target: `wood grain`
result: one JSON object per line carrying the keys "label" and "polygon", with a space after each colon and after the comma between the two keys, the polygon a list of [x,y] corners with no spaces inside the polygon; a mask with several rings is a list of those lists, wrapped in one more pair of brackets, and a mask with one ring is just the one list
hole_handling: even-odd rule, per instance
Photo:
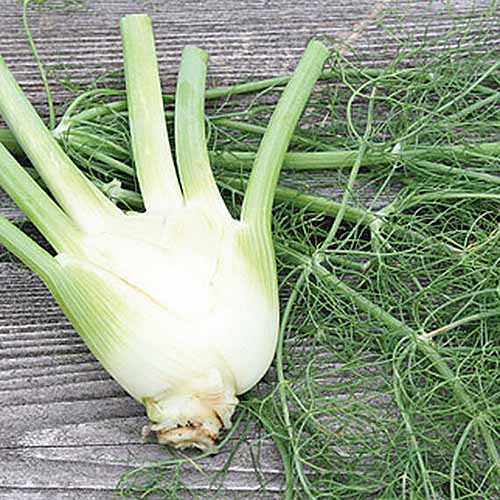
{"label": "wood grain", "polygon": [[[308,39],[315,35],[325,35],[337,43],[344,42],[356,47],[356,57],[371,64],[382,64],[395,53],[401,40],[437,37],[454,26],[467,24],[472,19],[478,22],[491,5],[491,1],[407,1],[333,0],[286,1],[268,0],[210,0],[200,1],[160,0],[83,0],[70,7],[62,0],[52,0],[53,11],[43,6],[31,9],[32,26],[44,61],[53,68],[51,76],[56,104],[64,102],[70,95],[56,80],[67,76],[75,85],[87,85],[94,76],[121,69],[122,61],[118,22],[124,14],[148,11],[154,20],[162,80],[166,89],[173,87],[182,47],[188,43],[201,45],[210,52],[210,78],[212,83],[222,84],[254,76],[272,76],[291,71]],[[132,468],[166,458],[168,451],[141,438],[140,428],[146,422],[142,407],[131,399],[103,370],[87,350],[38,278],[16,262],[0,261],[0,499],[23,500],[111,499],[117,481],[122,474]],[[197,488],[202,498],[274,499],[279,497],[282,479],[279,455],[268,438],[257,439],[263,431],[256,428],[251,431],[253,445],[245,443],[232,464],[222,489],[210,492],[204,476],[193,469],[185,471],[185,480]],[[2,0],[0,50],[28,95],[42,114],[46,114],[45,97],[22,28],[19,4],[16,0]],[[25,219],[3,193],[0,199],[0,213],[20,222]],[[259,481],[253,470],[252,454],[258,447],[261,465],[268,483],[265,492],[260,491]],[[499,43],[500,27],[498,17],[483,21],[490,27],[491,36],[485,43],[485,48]],[[208,471],[219,470],[227,457],[227,451],[200,464]],[[385,30],[377,25],[383,16]],[[26,226],[29,234],[36,234],[31,226]]]}

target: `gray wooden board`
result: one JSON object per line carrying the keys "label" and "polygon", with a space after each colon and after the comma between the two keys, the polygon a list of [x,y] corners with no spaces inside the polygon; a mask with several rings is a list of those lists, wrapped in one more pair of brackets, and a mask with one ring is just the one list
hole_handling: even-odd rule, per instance
{"label": "gray wooden board", "polygon": [[[166,457],[166,449],[141,438],[140,428],[146,422],[142,408],[123,392],[100,367],[75,333],[41,282],[28,270],[13,262],[1,262],[0,272],[0,499],[110,499],[119,476],[132,468]],[[401,39],[439,36],[467,16],[479,18],[491,6],[490,0],[422,1],[325,0],[292,1],[258,0],[243,1],[229,0],[182,1],[178,0],[87,0],[69,2],[51,0],[55,10],[37,6],[31,16],[34,34],[45,62],[57,68],[51,79],[68,75],[74,83],[87,84],[92,76],[122,68],[119,23],[120,16],[135,12],[149,12],[154,20],[162,80],[166,89],[173,87],[182,47],[188,43],[202,46],[210,52],[210,81],[216,85],[248,78],[283,74],[292,70],[307,40],[318,33],[339,41],[346,41],[357,49],[357,57],[372,64],[383,64],[396,50],[398,43],[378,25],[379,16]],[[279,456],[268,438],[258,438],[260,430],[254,429],[254,442],[259,441],[260,464],[267,481],[266,493],[259,492],[259,481],[253,471],[251,447],[245,442],[232,464],[222,489],[210,494],[203,476],[191,470],[185,471],[185,481],[194,485],[202,498],[210,497],[247,499],[278,498],[282,480]],[[22,29],[19,1],[1,0],[0,27],[0,51],[31,99],[42,113],[47,114],[42,87]],[[2,195],[0,211],[11,219],[22,219],[20,212]],[[207,472],[222,468],[225,453],[202,462]],[[497,17],[489,20],[493,35],[487,45],[498,44],[500,29]],[[66,90],[56,84],[54,96],[57,104],[69,98]]]}

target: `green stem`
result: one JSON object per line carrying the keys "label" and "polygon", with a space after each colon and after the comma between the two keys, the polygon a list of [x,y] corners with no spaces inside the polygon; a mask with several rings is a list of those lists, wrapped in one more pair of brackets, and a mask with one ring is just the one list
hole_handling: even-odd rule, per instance
{"label": "green stem", "polygon": [[433,330],[420,335],[419,338],[426,339],[431,339],[438,335],[446,332],[452,329],[462,326],[471,322],[476,322],[491,317],[500,316],[500,308],[488,310],[465,317]]}
{"label": "green stem", "polygon": [[23,25],[31,52],[36,63],[40,74],[46,95],[49,113],[49,124],[48,126],[50,130],[54,130],[56,123],[56,119],[54,105],[46,71],[44,64],[42,62],[32,34],[28,19],[28,7],[32,0],[24,0],[23,4],[22,15]]}
{"label": "green stem", "polygon": [[121,187],[120,182],[112,181],[107,183],[93,177],[92,181],[109,199],[115,203],[121,203],[131,210],[142,210],[144,206],[143,200],[141,194],[134,191],[128,190]]}
{"label": "green stem", "polygon": [[[288,322],[299,293],[307,277],[307,270],[305,267],[301,273],[293,288],[282,316],[277,344],[276,361],[276,366],[278,382],[278,387],[284,422],[286,427],[291,447],[293,451],[293,462],[298,478],[309,498],[314,498],[311,493],[306,479],[301,461],[296,457],[295,436],[294,429],[292,424],[288,405],[287,390],[287,381],[285,375],[285,370],[283,361],[284,355],[285,334],[288,326]],[[294,480],[287,484],[285,495],[286,500],[292,500],[294,495]]]}
{"label": "green stem", "polygon": [[[287,85],[294,75],[286,75],[284,76],[271,78],[226,86],[216,87],[208,90],[206,94],[206,99],[217,99],[223,97],[240,94],[253,93],[275,87]],[[328,71],[319,73],[318,80],[327,80],[339,77],[340,73],[339,71]],[[372,70],[368,69],[363,72],[363,74],[367,75],[371,72],[378,75],[381,70],[374,69]],[[359,71],[354,70],[352,71],[347,71],[352,74],[360,75]]]}
{"label": "green stem", "polygon": [[329,53],[326,47],[318,41],[312,41],[308,45],[293,75],[283,93],[274,111],[257,153],[242,207],[242,220],[255,224],[268,232],[270,227],[271,215],[274,193],[285,154],[296,126]]}
{"label": "green stem", "polygon": [[[91,122],[96,119],[108,115],[112,115],[126,111],[128,108],[127,100],[120,100],[109,103],[99,104],[92,108],[86,109],[72,116],[70,114],[68,109],[56,130],[57,134],[62,134],[76,124],[84,122]],[[88,94],[84,94],[80,98],[84,97]],[[95,94],[91,90],[89,93]]]}
{"label": "green stem", "polygon": [[403,398],[402,382],[399,372],[399,363],[396,363],[393,367],[393,387],[394,397],[404,422],[409,438],[409,442],[417,458],[418,466],[423,477],[423,486],[425,491],[425,495],[427,499],[437,500],[434,489],[427,470],[414,429],[414,419],[404,403]]}
{"label": "green stem", "polygon": [[484,201],[487,200],[500,202],[500,194],[495,193],[481,192],[468,192],[456,191],[448,192],[444,191],[444,192],[433,192],[412,196],[411,203],[405,204],[405,208],[425,202],[432,201],[440,201],[454,199],[465,199],[480,200]]}
{"label": "green stem", "polygon": [[495,92],[487,97],[480,100],[470,105],[451,115],[446,117],[446,122],[451,123],[455,120],[463,119],[469,115],[475,113],[480,109],[493,103],[495,103],[500,100],[500,92]]}
{"label": "green stem", "polygon": [[78,231],[71,220],[37,183],[21,166],[2,144],[0,144],[0,185],[47,239],[52,246],[59,252],[75,248]]}
{"label": "green stem", "polygon": [[15,137],[9,129],[5,128],[0,128],[0,143],[4,145],[12,154],[18,157],[23,155],[23,150],[19,145]]}
{"label": "green stem", "polygon": [[90,160],[95,159],[107,165],[112,169],[116,171],[121,172],[133,178],[135,177],[135,171],[132,167],[125,163],[112,157],[89,144],[80,142],[75,139],[70,142],[71,147],[86,154]]}
{"label": "green stem", "polygon": [[121,90],[107,89],[92,89],[81,94],[71,102],[65,111],[58,125],[53,132],[55,137],[58,138],[72,127],[72,125],[92,120],[104,114],[116,112],[115,113],[127,110],[127,100],[118,101],[121,109],[115,110],[117,102],[103,104],[101,103],[92,108],[84,110],[72,116],[72,113],[79,107],[81,103],[90,98],[100,96],[109,96],[113,97],[122,96],[127,93]]}
{"label": "green stem", "polygon": [[339,212],[337,214],[330,230],[322,245],[322,248],[326,248],[333,242],[345,214],[354,186],[363,158],[368,148],[368,140],[371,133],[372,127],[376,87],[374,87],[371,93],[368,112],[366,128],[363,138],[361,138],[361,144],[355,161],[351,170],[347,186],[344,191]]}
{"label": "green stem", "polygon": [[[419,160],[426,161],[435,159],[452,158],[462,158],[473,157],[481,155],[493,157],[500,155],[500,142],[472,144],[462,144],[451,146],[435,146],[421,147],[396,153],[384,152],[368,152],[364,155],[360,166],[364,167],[388,165],[398,161]],[[353,166],[358,156],[358,150],[338,150],[336,151],[306,152],[289,152],[284,155],[283,169],[303,170],[349,168]],[[231,152],[214,152],[212,158],[215,164],[222,167],[237,170],[250,167],[256,156],[254,152],[229,151]],[[492,181],[491,176],[484,180]],[[448,169],[452,167],[441,166]]]}
{"label": "green stem", "polygon": [[0,244],[4,245],[7,249],[15,255],[27,266],[31,269],[47,283],[51,281],[59,270],[59,263],[47,252],[12,223],[5,218],[0,216]]}
{"label": "green stem", "polygon": [[74,128],[68,131],[64,136],[64,140],[69,142],[72,146],[75,142],[79,142],[99,150],[105,150],[114,156],[123,159],[130,159],[130,153],[129,149],[121,146],[112,140],[107,139],[104,135],[98,135],[87,130],[87,127],[82,127],[80,128]]}
{"label": "green stem", "polygon": [[[234,130],[245,132],[260,136],[263,136],[266,130],[265,126],[253,124],[240,120],[235,120],[228,118],[215,116],[208,119],[214,124]],[[307,146],[319,148],[323,150],[330,150],[331,148],[327,147],[315,140],[301,135],[295,132],[291,137],[291,141]]]}
{"label": "green stem", "polygon": [[81,225],[94,227],[102,223],[103,219],[118,212],[115,206],[97,189],[87,180],[83,174],[66,155],[29,102],[0,56],[0,113],[21,146],[58,202],[71,218]]}
{"label": "green stem", "polygon": [[132,145],[137,174],[144,200],[146,210],[168,213],[180,207],[183,201],[170,148],[167,131],[151,21],[148,15],[127,15],[120,22],[123,44],[129,118]]}
{"label": "green stem", "polygon": [[[338,151],[318,152],[287,152],[284,157],[283,162],[283,169],[298,170],[310,170],[348,168],[352,167],[358,155],[358,150],[336,150]],[[232,170],[249,169],[256,158],[256,153],[252,152],[229,151],[221,152],[215,151],[212,155],[212,160],[215,165]],[[361,166],[374,166],[389,163],[389,160],[386,154],[378,153],[372,153],[364,156]]]}
{"label": "green stem", "polygon": [[177,85],[175,112],[175,131],[177,163],[185,200],[200,200],[224,214],[228,214],[212,173],[206,142],[204,105],[206,73],[208,56],[206,52],[197,48],[188,46],[183,51]]}
{"label": "green stem", "polygon": [[[326,197],[315,194],[307,194],[300,190],[282,185],[277,185],[274,198],[278,201],[288,201],[294,206],[330,216],[336,216],[341,208],[341,204]],[[376,215],[365,209],[346,205],[343,219],[349,222],[356,223],[367,226],[377,219]],[[221,177],[221,184],[238,193],[243,194],[249,181],[242,177],[234,177],[225,175]]]}
{"label": "green stem", "polygon": [[[420,160],[413,163],[417,166],[422,167],[428,170],[444,174],[448,174],[463,175],[470,178],[490,183],[496,185],[500,185],[500,177],[498,176],[482,172],[478,172],[471,169],[467,169],[456,167],[454,167],[438,163],[425,160]],[[500,147],[499,152],[500,154]]]}
{"label": "green stem", "polygon": [[456,500],[456,492],[455,481],[457,465],[457,461],[464,446],[471,429],[473,428],[475,422],[474,419],[471,419],[465,428],[461,436],[454,452],[450,470],[450,500]]}

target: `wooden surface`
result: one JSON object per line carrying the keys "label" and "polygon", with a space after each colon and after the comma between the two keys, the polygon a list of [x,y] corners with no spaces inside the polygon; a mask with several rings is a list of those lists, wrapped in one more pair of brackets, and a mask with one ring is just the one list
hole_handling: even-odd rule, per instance
{"label": "wooden surface", "polygon": [[[141,438],[140,428],[146,422],[142,408],[123,392],[100,367],[75,333],[41,282],[26,268],[3,259],[0,268],[0,499],[24,500],[33,499],[111,499],[118,478],[127,470],[166,457],[165,449]],[[57,67],[52,79],[67,75],[76,83],[87,83],[93,75],[121,68],[122,61],[118,22],[121,16],[134,12],[149,12],[154,20],[162,78],[166,88],[172,89],[182,48],[186,44],[198,44],[210,52],[210,81],[220,84],[254,76],[267,76],[287,73],[293,68],[308,38],[318,33],[355,46],[360,58],[374,64],[384,64],[400,43],[395,38],[422,37],[425,30],[431,38],[442,34],[465,16],[479,17],[491,4],[490,0],[432,1],[315,0],[300,1],[252,0],[247,1],[225,0],[186,1],[178,0],[85,0],[69,2],[52,0],[53,11],[40,6],[31,10],[33,30],[45,63]],[[268,482],[265,494],[259,490],[259,481],[253,470],[251,447],[245,443],[231,466],[222,490],[210,495],[202,475],[187,470],[185,482],[193,481],[202,498],[278,499],[282,480],[279,457],[270,440],[264,439],[259,443],[260,463]],[[0,27],[0,50],[21,84],[41,112],[45,114],[44,95],[23,31],[18,0],[1,0]],[[14,220],[22,216],[4,197],[0,201],[3,214]],[[227,455],[222,454],[203,463],[207,471],[220,469]],[[56,86],[55,97],[58,104],[68,97],[67,92]],[[378,26],[381,18],[394,32],[392,36]],[[498,24],[493,21],[492,28],[500,32]]]}

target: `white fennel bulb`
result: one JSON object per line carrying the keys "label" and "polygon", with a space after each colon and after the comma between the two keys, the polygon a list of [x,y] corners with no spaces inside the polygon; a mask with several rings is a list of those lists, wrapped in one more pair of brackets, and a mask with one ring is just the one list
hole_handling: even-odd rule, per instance
{"label": "white fennel bulb", "polygon": [[228,213],[211,172],[204,130],[204,100],[207,54],[191,46],[184,50],[177,86],[175,117],[176,164],[170,152],[151,26],[148,16],[136,15],[124,17],[122,24],[128,107],[135,167],[145,206],[144,213],[125,213],[114,205],[72,164],[31,106],[4,63],[0,58],[0,112],[55,199],[50,198],[0,144],[0,183],[53,246],[56,256],[49,254],[5,219],[0,219],[0,241],[41,276],[88,347],[107,370],[126,391],[143,404],[160,443],[213,449],[221,429],[230,427],[238,395],[250,390],[267,371],[275,352],[279,322],[279,308],[276,270],[270,224],[272,201],[279,171],[292,133],[329,52],[318,42],[311,42],[277,106],[261,144],[238,221]]}

